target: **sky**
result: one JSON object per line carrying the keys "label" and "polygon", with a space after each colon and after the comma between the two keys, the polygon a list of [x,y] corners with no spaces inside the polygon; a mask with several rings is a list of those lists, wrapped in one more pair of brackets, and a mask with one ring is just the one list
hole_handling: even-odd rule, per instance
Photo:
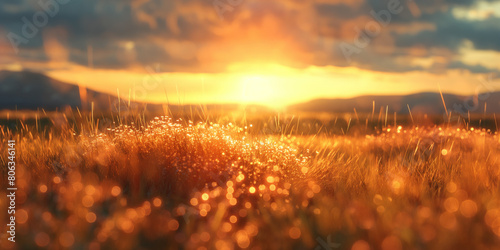
{"label": "sky", "polygon": [[490,0],[382,0],[318,0],[314,1],[284,0],[277,1],[259,0],[1,0],[0,5],[0,70],[26,70],[44,73],[56,79],[139,101],[190,104],[215,103],[255,103],[278,107],[319,98],[345,98],[363,95],[392,95],[431,91],[468,95],[500,88],[500,1]]}

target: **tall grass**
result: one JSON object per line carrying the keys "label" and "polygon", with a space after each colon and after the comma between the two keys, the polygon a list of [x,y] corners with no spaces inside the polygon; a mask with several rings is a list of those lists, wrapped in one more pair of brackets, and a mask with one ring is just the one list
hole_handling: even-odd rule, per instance
{"label": "tall grass", "polygon": [[[204,119],[198,123],[187,120],[158,117],[149,122],[139,118],[105,128],[82,122],[80,126],[69,126],[34,132],[24,125],[15,132],[2,126],[2,152],[6,152],[6,141],[11,137],[17,139],[17,172],[18,198],[17,224],[18,241],[15,246],[2,238],[0,248],[142,249],[146,248],[227,249],[241,248],[262,249],[492,249],[499,246],[500,228],[499,169],[498,154],[500,140],[497,134],[483,130],[455,127],[389,127],[375,133],[335,136],[325,133],[302,135],[297,130],[304,125],[294,118],[285,124],[275,123],[274,128],[279,133],[269,133],[248,123],[239,127],[228,122],[212,123]],[[0,204],[7,204],[5,193],[0,193]],[[1,154],[0,161],[5,166],[6,154]],[[5,182],[0,183],[0,192],[5,192]],[[6,169],[2,167],[2,179],[6,179]],[[6,214],[1,213],[0,220],[7,221]]]}

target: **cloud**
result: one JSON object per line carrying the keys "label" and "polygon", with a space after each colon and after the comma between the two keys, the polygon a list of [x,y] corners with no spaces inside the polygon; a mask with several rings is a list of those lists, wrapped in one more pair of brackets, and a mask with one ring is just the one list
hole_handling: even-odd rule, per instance
{"label": "cloud", "polygon": [[472,73],[497,73],[497,75],[500,71],[498,69],[494,69],[486,67],[480,64],[471,65],[463,63],[464,62],[458,61],[452,61],[454,62],[450,62],[447,66],[448,69],[464,69],[469,71]]}
{"label": "cloud", "polygon": [[[134,0],[112,1],[88,0],[71,0],[66,4],[62,5],[56,15],[50,17],[46,26],[40,28],[40,32],[19,46],[19,53],[0,52],[23,63],[31,62],[56,61],[104,69],[121,69],[142,70],[149,65],[160,64],[165,72],[222,72],[235,62],[271,62],[299,68],[314,66],[353,66],[374,71],[391,72],[426,71],[435,73],[459,68],[474,73],[486,73],[489,69],[480,65],[469,65],[457,60],[464,43],[472,43],[475,50],[500,50],[500,35],[499,18],[494,16],[479,20],[463,20],[453,15],[453,8],[468,8],[473,10],[478,3],[471,0],[421,0],[409,5],[407,1],[401,1],[404,10],[399,14],[391,16],[390,24],[381,28],[379,35],[371,39],[368,45],[348,61],[339,49],[342,42],[352,44],[359,34],[373,18],[370,11],[383,12],[391,1],[359,0],[355,1],[325,0],[311,2],[291,0],[278,1],[246,0],[226,11],[222,20],[211,1],[185,0]],[[6,48],[9,42],[5,34],[14,33],[22,36],[23,17],[31,20],[36,13],[43,10],[37,1],[7,0],[0,2],[0,48]],[[415,63],[416,59],[430,61],[428,65],[436,65],[432,60],[443,60],[444,69],[439,71]],[[478,1],[489,3],[494,1]],[[54,0],[40,0],[45,2]]]}
{"label": "cloud", "polygon": [[427,30],[414,34],[403,34],[396,37],[396,46],[407,47],[417,45],[422,45],[428,47],[444,47],[452,50],[457,51],[465,41],[469,41],[473,43],[474,47],[479,50],[495,50],[500,51],[500,28],[498,25],[500,18],[492,17],[485,20],[470,21],[458,20],[451,13],[447,13],[439,16],[440,17],[433,16],[433,21],[436,26],[436,30]]}

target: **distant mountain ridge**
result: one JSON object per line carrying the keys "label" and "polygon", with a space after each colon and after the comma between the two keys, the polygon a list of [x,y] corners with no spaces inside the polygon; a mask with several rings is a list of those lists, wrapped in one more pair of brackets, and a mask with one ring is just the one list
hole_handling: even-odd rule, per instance
{"label": "distant mountain ridge", "polygon": [[[353,113],[355,108],[358,113],[372,113],[374,102],[376,107],[374,111],[377,115],[382,108],[384,113],[387,106],[390,113],[409,114],[408,105],[413,114],[444,114],[446,111],[443,105],[440,93],[426,92],[407,95],[394,95],[380,96],[370,95],[344,99],[318,99],[303,103],[289,106],[289,111],[314,112],[339,113]],[[443,94],[443,98],[446,104],[448,112],[464,114],[471,113],[483,113],[486,102],[486,113],[500,113],[500,92],[493,92],[491,93],[485,93],[479,96],[464,96],[449,94]]]}
{"label": "distant mountain ridge", "polygon": [[[34,110],[41,108],[49,110],[63,109],[67,107],[77,108],[76,107],[82,108],[79,86],[62,82],[53,79],[43,74],[25,71],[20,72],[6,71],[0,71],[0,110],[5,109]],[[95,103],[95,109],[102,108],[109,105],[109,100],[116,97],[95,91],[86,89],[86,94],[87,98]]]}
{"label": "distant mountain ridge", "polygon": [[[148,111],[155,112],[163,112],[163,104],[157,104],[137,102],[129,102],[123,99],[119,100],[117,96],[112,95],[92,90],[84,87],[84,104],[81,97],[80,87],[74,84],[66,83],[53,79],[43,74],[27,71],[0,71],[0,110],[32,110],[43,109],[47,111],[63,110],[69,107],[87,111],[91,109],[91,103],[94,104],[93,108],[97,111],[107,112],[111,111],[116,112],[126,112],[128,109],[133,110],[141,110],[146,107]],[[208,104],[201,107],[198,105],[183,105],[169,104],[168,109],[173,112],[201,111],[201,109],[213,110],[219,112],[224,112],[242,109],[239,104]],[[263,110],[270,111],[266,107],[258,105],[246,105],[245,110]]]}
{"label": "distant mountain ridge", "polygon": [[[0,71],[0,110],[8,109],[31,110],[42,108],[46,110],[62,110],[68,107],[90,110],[90,103],[94,102],[94,110],[108,111],[117,106],[118,97],[85,88],[87,102],[82,105],[79,86],[58,81],[43,74],[25,71],[18,72],[8,71]],[[388,95],[384,96],[368,95],[345,99],[338,98],[334,99],[318,99],[286,107],[288,111],[309,112],[344,113],[352,113],[355,108],[358,113],[372,113],[375,101],[375,113],[384,112],[387,106],[390,113],[409,114],[407,104],[413,114],[423,113],[428,114],[444,114],[445,110],[439,93],[426,92],[408,95]],[[486,105],[486,113],[500,113],[500,92],[491,92],[478,97],[464,96],[449,94],[442,94],[449,112],[465,114],[469,111],[473,113],[483,113]],[[238,109],[238,104],[227,104],[223,105],[204,105],[204,108],[225,111]],[[162,104],[131,103],[136,107],[143,107],[147,106],[149,110],[155,111],[162,110]],[[174,105],[169,105],[170,110],[182,110],[186,106]],[[257,109],[266,109],[264,106],[250,105],[246,108]]]}

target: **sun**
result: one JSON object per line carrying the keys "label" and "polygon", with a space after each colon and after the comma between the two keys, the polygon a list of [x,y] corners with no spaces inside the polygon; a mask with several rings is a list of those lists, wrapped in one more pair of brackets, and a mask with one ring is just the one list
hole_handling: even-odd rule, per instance
{"label": "sun", "polygon": [[240,99],[243,104],[260,104],[276,106],[273,101],[277,96],[277,92],[274,86],[273,77],[260,75],[250,75],[248,76],[242,76],[240,83],[241,83],[241,99]]}

